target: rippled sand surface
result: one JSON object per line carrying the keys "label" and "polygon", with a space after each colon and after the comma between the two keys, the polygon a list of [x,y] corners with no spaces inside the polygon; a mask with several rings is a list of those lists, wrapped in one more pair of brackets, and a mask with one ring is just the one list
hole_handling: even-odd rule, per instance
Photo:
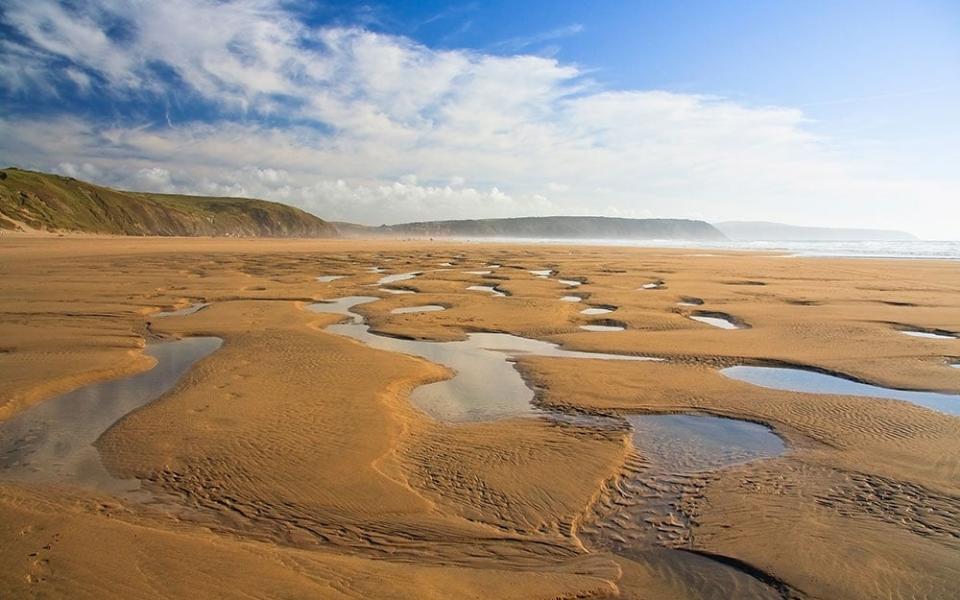
{"label": "rippled sand surface", "polygon": [[[816,259],[744,254],[694,256],[683,250],[435,242],[8,237],[0,241],[0,435],[10,435],[0,460],[0,597],[387,598],[845,598],[960,597],[960,418],[900,400],[773,389],[725,377],[721,370],[741,365],[805,368],[885,388],[960,393],[960,340],[905,336],[902,331],[960,332],[960,272],[950,262]],[[191,337],[223,339],[221,345],[165,378],[162,393],[101,423],[84,455],[104,471],[90,477],[63,477],[71,463],[42,442],[44,428],[13,428],[42,414],[69,425],[54,403],[84,389],[165,368],[150,349]],[[447,422],[413,400],[438,381],[469,382],[473,364],[445,363],[444,344],[468,344],[482,357],[499,356],[493,382],[481,377],[469,386],[520,401],[515,412],[478,411],[472,419]],[[691,320],[698,313],[723,314],[750,327],[733,333]],[[376,299],[329,313],[308,310],[313,303],[355,296]],[[614,324],[581,312],[585,306],[616,307]],[[30,446],[52,450],[31,467],[26,457]],[[346,334],[355,318],[375,341]],[[600,333],[581,329],[598,321],[624,330]],[[403,308],[440,305],[446,309],[405,315]],[[74,407],[87,423],[107,413]],[[386,278],[409,294],[392,294],[378,284]],[[662,360],[605,360],[590,353]],[[482,284],[504,296],[466,289]],[[523,338],[514,349],[497,341]],[[559,301],[574,292],[584,303]],[[125,481],[145,494],[130,496]]]}

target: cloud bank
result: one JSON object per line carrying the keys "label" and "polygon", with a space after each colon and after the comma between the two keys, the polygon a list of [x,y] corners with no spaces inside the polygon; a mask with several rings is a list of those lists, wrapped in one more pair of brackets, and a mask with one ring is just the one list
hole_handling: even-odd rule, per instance
{"label": "cloud bank", "polygon": [[956,181],[914,178],[876,160],[868,160],[812,130],[802,111],[787,107],[748,106],[720,97],[649,90],[609,90],[591,79],[586,69],[545,57],[431,49],[405,38],[349,27],[308,27],[292,4],[273,0],[168,0],[164,2],[103,0],[73,4],[41,0],[7,0],[0,16],[7,33],[0,41],[0,88],[10,104],[0,115],[0,160],[30,168],[49,169],[119,187],[171,192],[264,197],[300,206],[325,218],[375,224],[427,219],[556,214],[687,217],[715,220],[745,218],[840,225],[912,227],[899,216],[905,204],[913,215],[928,209],[960,222]]}

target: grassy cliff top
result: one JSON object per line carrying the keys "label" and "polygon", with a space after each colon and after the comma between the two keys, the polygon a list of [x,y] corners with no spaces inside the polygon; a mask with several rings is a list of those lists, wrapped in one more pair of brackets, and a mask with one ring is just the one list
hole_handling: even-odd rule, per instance
{"label": "grassy cliff top", "polygon": [[283,237],[333,237],[339,235],[333,225],[300,209],[279,203],[256,199],[159,194],[116,190],[63,176],[11,168],[0,170],[0,229],[59,231],[127,235]]}

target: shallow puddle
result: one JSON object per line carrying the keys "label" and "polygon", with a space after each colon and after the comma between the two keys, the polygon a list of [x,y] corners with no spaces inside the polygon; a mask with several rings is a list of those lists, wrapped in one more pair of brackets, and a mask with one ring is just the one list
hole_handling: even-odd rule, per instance
{"label": "shallow puddle", "polygon": [[580,329],[587,331],[596,332],[608,332],[623,331],[626,329],[624,326],[614,325],[603,325],[589,324],[587,325],[581,325]]}
{"label": "shallow puddle", "polygon": [[497,290],[495,286],[476,285],[472,285],[467,287],[466,289],[472,291],[482,291],[487,292],[494,296],[501,297],[507,296],[506,294],[498,290]]}
{"label": "shallow puddle", "polygon": [[641,285],[641,289],[646,290],[661,289],[664,287],[664,283],[662,282],[652,282]]}
{"label": "shallow puddle", "polygon": [[735,321],[728,315],[724,315],[721,313],[704,313],[700,314],[693,314],[689,316],[690,319],[719,328],[728,330],[743,329],[743,327]]}
{"label": "shallow puddle", "polygon": [[435,312],[446,310],[446,307],[439,305],[421,305],[423,306],[404,307],[391,310],[391,314],[407,314],[412,313]]}
{"label": "shallow puddle", "polygon": [[552,269],[548,269],[544,270],[529,270],[528,272],[532,274],[538,278],[548,278],[552,273]]}
{"label": "shallow puddle", "polygon": [[904,335],[920,338],[944,340],[954,340],[958,339],[956,335],[931,331],[911,330],[899,330]]}
{"label": "shallow puddle", "polygon": [[813,394],[845,395],[900,400],[949,414],[960,415],[960,394],[952,394],[924,391],[902,390],[867,384],[836,376],[799,368],[769,367],[741,365],[722,369],[720,373],[734,379],[767,388]]}
{"label": "shallow puddle", "polygon": [[147,345],[144,352],[158,361],[150,371],[86,386],[35,406],[0,424],[0,477],[31,482],[79,485],[114,493],[137,491],[140,486],[139,480],[114,478],[103,466],[94,443],[104,432],[125,415],[158,398],[172,388],[191,366],[220,347],[222,340],[215,337],[193,337],[180,340]]}
{"label": "shallow puddle", "polygon": [[413,294],[417,293],[416,291],[408,289],[396,288],[387,288],[379,288],[380,291],[396,295]]}
{"label": "shallow puddle", "polygon": [[465,274],[476,275],[485,275],[490,274],[493,272],[490,270],[477,270],[473,271],[464,271]]}
{"label": "shallow puddle", "polygon": [[698,414],[677,414],[673,415],[630,415],[625,417],[632,429],[631,438],[635,451],[626,466],[626,472],[611,490],[611,494],[592,508],[577,534],[589,545],[666,568],[677,581],[678,589],[697,590],[695,597],[722,598],[744,597],[775,598],[781,597],[771,587],[750,573],[714,559],[674,549],[689,548],[692,542],[690,519],[681,509],[684,500],[697,499],[718,470],[758,459],[779,456],[787,449],[785,443],[766,426],[739,420]]}
{"label": "shallow puddle", "polygon": [[345,278],[345,275],[324,275],[316,277],[317,281],[325,283],[334,281],[340,279]]}
{"label": "shallow puddle", "polygon": [[499,333],[472,333],[465,341],[439,342],[400,339],[371,333],[361,317],[349,309],[355,306],[378,299],[370,297],[351,297],[310,305],[312,311],[342,314],[352,317],[352,322],[328,326],[326,331],[355,339],[373,348],[413,355],[455,370],[454,378],[417,387],[411,394],[411,401],[420,409],[439,420],[453,422],[491,420],[513,416],[533,416],[542,413],[531,405],[534,395],[511,361],[516,356],[529,355],[569,358],[637,361],[658,360],[650,357],[597,353],[565,350],[552,343]]}
{"label": "shallow puddle", "polygon": [[766,426],[742,420],[704,415],[684,414],[666,414],[662,415],[633,415],[626,417],[633,429],[633,442],[651,464],[666,467],[677,472],[691,473],[716,469],[760,458],[776,456],[783,453],[786,447],[783,441]]}
{"label": "shallow puddle", "polygon": [[568,302],[580,302],[584,299],[578,296],[567,295],[560,298],[561,301]]}
{"label": "shallow puddle", "polygon": [[363,323],[363,317],[351,309],[357,306],[381,299],[374,296],[348,296],[315,303],[308,305],[309,309],[314,312],[322,313],[337,314],[351,317],[354,323]]}
{"label": "shallow puddle", "polygon": [[612,313],[615,309],[611,308],[601,307],[591,307],[580,310],[580,314],[589,315],[596,315],[607,314]]}
{"label": "shallow puddle", "polygon": [[411,272],[388,275],[383,277],[378,280],[377,284],[382,286],[388,284],[412,279],[422,274],[423,273],[418,271],[416,272]]}
{"label": "shallow puddle", "polygon": [[569,287],[576,287],[581,286],[583,282],[576,280],[562,279],[558,279],[558,282],[565,285]]}

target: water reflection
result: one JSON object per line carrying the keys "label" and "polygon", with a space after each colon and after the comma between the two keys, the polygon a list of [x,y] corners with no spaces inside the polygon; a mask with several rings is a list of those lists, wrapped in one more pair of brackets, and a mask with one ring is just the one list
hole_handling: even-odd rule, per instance
{"label": "water reflection", "polygon": [[913,330],[901,330],[900,333],[908,336],[928,339],[949,340],[954,340],[958,339],[956,335],[944,332]]}
{"label": "water reflection", "polygon": [[900,400],[946,413],[960,415],[960,395],[925,391],[902,390],[861,383],[840,377],[809,370],[796,368],[751,366],[741,365],[720,370],[725,376],[759,386],[774,389],[806,393],[844,395]]}
{"label": "water reflection", "polygon": [[760,458],[777,456],[787,450],[784,441],[765,426],[742,420],[704,415],[682,414],[666,414],[662,415],[633,415],[627,417],[633,429],[633,443],[651,464],[666,467],[673,471],[691,473],[712,470]]}
{"label": "water reflection", "polygon": [[0,477],[33,482],[52,482],[81,485],[115,493],[139,490],[140,481],[115,478],[104,468],[94,442],[110,427],[125,415],[159,397],[167,391],[199,360],[219,348],[222,341],[214,337],[193,337],[180,340],[148,345],[144,352],[158,361],[155,367],[146,372],[86,386],[35,406],[0,424]]}
{"label": "water reflection", "polygon": [[611,308],[596,306],[598,307],[592,307],[586,308],[580,311],[581,314],[588,315],[596,315],[607,314],[612,312],[616,309]]}
{"label": "water reflection", "polygon": [[719,328],[728,330],[743,329],[744,327],[739,324],[731,317],[722,313],[698,313],[689,316],[690,319]]}
{"label": "water reflection", "polygon": [[446,310],[446,307],[439,305],[421,305],[423,306],[402,307],[391,310],[391,314],[408,314],[412,313],[435,312]]}
{"label": "water reflection", "polygon": [[626,329],[624,326],[616,325],[605,325],[589,324],[587,325],[581,325],[580,329],[587,331],[596,332],[610,332],[623,331]]}
{"label": "water reflection", "polygon": [[412,393],[411,400],[419,408],[435,418],[445,421],[477,421],[538,414],[531,404],[534,394],[514,367],[511,359],[525,354],[567,358],[635,361],[658,360],[646,357],[565,350],[552,343],[499,333],[470,333],[467,340],[454,342],[436,342],[398,339],[371,333],[361,317],[352,312],[351,308],[377,299],[370,297],[351,297],[310,305],[311,310],[351,316],[351,322],[328,326],[327,331],[355,339],[375,348],[418,356],[453,369],[456,373],[452,379],[419,386]]}
{"label": "water reflection", "polygon": [[422,272],[409,272],[405,273],[394,274],[385,276],[379,279],[377,283],[379,285],[383,285],[412,279],[422,274]]}
{"label": "water reflection", "polygon": [[502,297],[506,296],[506,294],[496,289],[496,286],[480,285],[473,285],[468,287],[465,289],[472,291],[482,291],[487,292],[494,296],[498,297]]}

